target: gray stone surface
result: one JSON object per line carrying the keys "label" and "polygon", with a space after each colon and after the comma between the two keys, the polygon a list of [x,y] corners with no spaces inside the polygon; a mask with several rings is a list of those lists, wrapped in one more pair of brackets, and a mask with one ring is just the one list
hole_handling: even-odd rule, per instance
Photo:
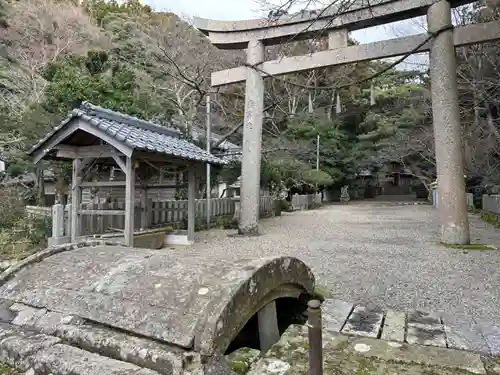
{"label": "gray stone surface", "polygon": [[28,307],[18,312],[16,317],[12,320],[12,324],[22,326],[33,326],[39,318],[43,316],[47,311],[44,309],[39,309],[31,307]]}
{"label": "gray stone surface", "polygon": [[348,319],[343,329],[342,328],[342,333],[350,334],[359,336],[363,336],[375,338],[377,337],[380,330],[383,318],[383,312],[379,310],[374,310],[367,308],[363,306],[356,306],[351,314]]}
{"label": "gray stone surface", "polygon": [[425,312],[417,310],[408,311],[407,318],[407,342],[410,344],[418,344],[442,347],[446,347],[446,341],[445,330],[441,322],[441,318],[437,313]]}
{"label": "gray stone surface", "polygon": [[61,338],[67,344],[114,359],[127,362],[159,372],[161,374],[179,374],[183,366],[183,353],[179,348],[167,345],[154,341],[129,335],[123,332],[115,331],[111,329],[88,324],[80,325],[63,324],[58,326],[55,335]]}
{"label": "gray stone surface", "polygon": [[384,340],[400,342],[404,342],[405,338],[406,314],[402,312],[396,312],[391,310],[386,312],[385,320],[383,325],[381,338]]}
{"label": "gray stone surface", "polygon": [[60,339],[34,332],[26,331],[9,324],[0,323],[0,361],[23,371],[27,370],[31,367],[31,363],[29,357],[34,354],[39,352],[43,349],[51,347],[61,341]]}
{"label": "gray stone surface", "polygon": [[489,351],[491,355],[496,356],[500,355],[500,327],[492,325],[488,323],[484,323],[480,322],[479,325],[479,329],[487,344]]}
{"label": "gray stone surface", "polygon": [[407,342],[410,344],[418,344],[428,346],[446,347],[446,340],[444,327],[437,325],[429,325],[421,324],[415,323],[417,324],[408,325],[407,330]]}
{"label": "gray stone surface", "polygon": [[95,375],[99,374],[112,375],[159,375],[154,371],[143,369],[131,364],[114,360],[76,348],[67,345],[57,344],[42,351],[38,351],[30,360],[35,373],[42,373],[47,374],[51,373],[59,375]]}
{"label": "gray stone surface", "polygon": [[443,323],[445,330],[447,345],[448,347],[457,349],[473,351],[483,353],[490,353],[490,350],[487,344],[486,339],[477,323],[469,318],[464,318],[448,314],[442,314]]}
{"label": "gray stone surface", "polygon": [[[260,308],[265,298],[296,297],[303,293],[312,293],[315,279],[308,267],[295,258],[263,258],[251,261],[246,260],[230,261],[213,258],[194,258],[176,261],[163,252],[133,249],[115,246],[101,247],[96,246],[57,253],[19,270],[0,289],[0,296],[32,306],[80,317],[187,348],[194,347],[205,354],[210,354],[216,351],[224,351],[239,330]],[[20,311],[24,315],[15,323],[28,324],[33,316],[30,308]]]}
{"label": "gray stone surface", "polygon": [[323,329],[327,331],[336,332],[340,332],[351,312],[353,308],[353,304],[344,301],[332,299],[325,299],[321,306],[322,311],[322,315]]}
{"label": "gray stone surface", "polygon": [[[396,206],[382,202],[353,202],[346,205],[331,205],[320,209],[290,213],[285,213],[280,217],[261,220],[262,236],[256,238],[228,237],[234,230],[215,230],[197,233],[197,243],[181,252],[167,249],[167,254],[175,261],[191,258],[209,257],[225,260],[232,260],[263,256],[282,255],[296,256],[312,268],[318,283],[328,289],[330,298],[398,311],[406,311],[413,308],[434,311],[443,311],[456,315],[476,318],[500,327],[500,300],[498,292],[500,288],[500,279],[497,275],[500,268],[500,259],[498,251],[465,251],[446,248],[439,244],[439,229],[436,209],[427,205]],[[470,219],[472,239],[475,243],[495,244],[500,242],[500,231],[471,214]]]}
{"label": "gray stone surface", "polygon": [[33,327],[43,333],[47,334],[52,335],[56,332],[57,328],[64,324],[77,324],[81,323],[81,318],[56,312],[48,312],[42,316],[34,323]]}
{"label": "gray stone surface", "polygon": [[428,325],[435,326],[433,325],[441,326],[441,317],[437,313],[425,311],[416,310],[412,310],[408,312],[407,316],[408,325],[419,324],[424,325]]}

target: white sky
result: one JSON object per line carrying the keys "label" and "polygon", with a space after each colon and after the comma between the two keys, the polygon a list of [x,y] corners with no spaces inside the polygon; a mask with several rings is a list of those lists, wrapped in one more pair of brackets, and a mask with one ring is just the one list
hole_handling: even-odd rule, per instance
{"label": "white sky", "polygon": [[[239,20],[256,18],[260,18],[266,14],[254,0],[145,0],[146,4],[150,5],[157,10],[170,11],[184,17],[190,17],[195,16],[218,20]],[[394,38],[402,36],[425,32],[417,21],[413,20],[404,21],[353,32],[352,37],[361,43],[366,43]],[[426,54],[418,56],[413,56],[407,59],[407,66],[410,67],[416,63],[423,63],[427,61]]]}

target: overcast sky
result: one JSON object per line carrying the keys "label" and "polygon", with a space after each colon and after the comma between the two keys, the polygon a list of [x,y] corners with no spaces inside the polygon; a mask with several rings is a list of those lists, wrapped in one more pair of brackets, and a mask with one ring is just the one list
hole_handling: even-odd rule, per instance
{"label": "overcast sky", "polygon": [[[144,0],[156,10],[170,11],[184,17],[190,17],[195,16],[218,20],[240,20],[256,18],[261,18],[266,13],[259,9],[259,5],[253,0]],[[409,20],[353,32],[352,37],[361,43],[366,43],[394,38],[406,35],[415,34],[424,32],[420,24],[414,20]],[[421,63],[427,60],[421,56],[414,56],[409,58],[407,66],[414,65],[410,63]]]}

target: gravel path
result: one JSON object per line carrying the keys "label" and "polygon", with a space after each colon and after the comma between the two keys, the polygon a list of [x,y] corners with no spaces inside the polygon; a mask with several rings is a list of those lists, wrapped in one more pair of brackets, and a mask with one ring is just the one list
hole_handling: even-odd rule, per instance
{"label": "gravel path", "polygon": [[[500,252],[449,249],[437,244],[438,238],[436,212],[431,206],[398,206],[380,203],[352,203],[348,205],[332,205],[316,210],[288,213],[280,217],[263,220],[261,226],[263,235],[259,237],[228,237],[233,231],[214,230],[198,233],[197,243],[192,247],[181,250],[172,250],[172,255],[194,257],[217,257],[228,260],[278,255],[290,255],[300,258],[313,269],[319,284],[328,288],[333,298],[385,308],[404,310],[410,308],[420,308],[431,311],[452,313],[460,316],[488,321],[500,326]],[[500,232],[473,215],[471,222],[473,241],[492,244],[500,248]]]}

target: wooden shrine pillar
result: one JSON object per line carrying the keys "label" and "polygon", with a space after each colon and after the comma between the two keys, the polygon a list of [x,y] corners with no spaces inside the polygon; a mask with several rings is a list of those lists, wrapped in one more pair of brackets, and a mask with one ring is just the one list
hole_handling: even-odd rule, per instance
{"label": "wooden shrine pillar", "polygon": [[81,222],[79,212],[81,204],[81,196],[82,192],[80,187],[82,180],[80,175],[82,164],[82,160],[79,158],[74,158],[72,165],[72,180],[70,221],[71,223],[70,227],[71,229],[71,242],[76,242],[80,236]]}
{"label": "wooden shrine pillar", "polygon": [[196,214],[195,210],[196,178],[196,168],[192,165],[188,170],[188,219],[188,241],[194,244],[195,236],[195,216]]}
{"label": "wooden shrine pillar", "polygon": [[125,194],[125,225],[124,232],[125,240],[124,242],[125,246],[134,247],[134,220],[135,198],[135,176],[134,159],[131,157],[126,157],[125,170],[126,177]]}

